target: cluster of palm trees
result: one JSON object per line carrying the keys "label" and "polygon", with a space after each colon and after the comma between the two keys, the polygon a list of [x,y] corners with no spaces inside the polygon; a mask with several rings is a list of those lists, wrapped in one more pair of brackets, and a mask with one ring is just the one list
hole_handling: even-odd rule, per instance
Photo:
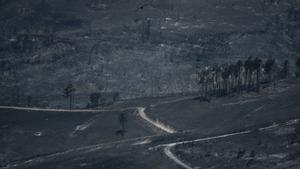
{"label": "cluster of palm trees", "polygon": [[271,58],[264,61],[258,57],[254,58],[250,57],[244,62],[240,60],[235,63],[219,65],[210,66],[203,68],[205,69],[198,70],[198,80],[201,90],[201,97],[216,96],[224,96],[233,93],[240,93],[244,91],[253,91],[260,92],[262,82],[263,83],[272,83],[275,85],[277,80],[280,78],[289,78],[289,61],[285,60],[282,66],[279,66],[276,61],[276,60]]}

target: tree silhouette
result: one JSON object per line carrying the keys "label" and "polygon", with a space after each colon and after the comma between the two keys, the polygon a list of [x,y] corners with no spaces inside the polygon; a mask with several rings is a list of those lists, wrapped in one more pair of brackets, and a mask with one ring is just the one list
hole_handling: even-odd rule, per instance
{"label": "tree silhouette", "polygon": [[229,83],[230,91],[228,92],[231,92],[235,90],[236,76],[237,78],[236,65],[234,64],[230,64],[228,69],[229,73],[230,80]]}
{"label": "tree silhouette", "polygon": [[198,84],[202,87],[201,91],[202,93],[200,94],[204,97],[208,96],[207,95],[208,89],[208,70],[202,70],[200,71],[199,72],[199,79]]}
{"label": "tree silhouette", "polygon": [[296,78],[299,78],[300,72],[300,58],[299,56],[296,60],[296,65],[297,69],[296,74]]}
{"label": "tree silhouette", "polygon": [[246,77],[246,83],[248,91],[250,91],[252,86],[252,77],[254,69],[254,66],[251,55],[246,61],[245,63]]}
{"label": "tree silhouette", "polygon": [[121,130],[118,130],[117,133],[120,133],[123,137],[126,130],[125,129],[125,124],[127,121],[127,114],[123,112],[119,114],[118,118],[118,122],[119,122],[121,126]]}
{"label": "tree silhouette", "polygon": [[31,96],[28,96],[26,97],[27,107],[30,107],[31,106],[32,98]]}
{"label": "tree silhouette", "polygon": [[290,71],[289,68],[289,61],[287,60],[285,60],[282,67],[281,74],[281,78],[287,79],[288,78],[289,78]]}
{"label": "tree silhouette", "polygon": [[268,81],[271,82],[273,81],[273,74],[275,62],[275,60],[271,58],[270,58],[265,62],[264,66],[264,70],[266,74],[268,77]]}
{"label": "tree silhouette", "polygon": [[76,90],[73,85],[72,82],[71,84],[70,82],[64,90],[64,97],[68,98],[69,100],[69,108],[71,111],[72,107],[73,97]]}
{"label": "tree silhouette", "polygon": [[243,62],[240,60],[236,63],[236,67],[237,79],[238,77],[237,82],[237,89],[240,94],[241,90],[241,70],[243,66]]}
{"label": "tree silhouette", "polygon": [[226,95],[228,94],[228,84],[229,74],[230,76],[229,68],[227,67],[225,67],[222,73],[223,82],[224,82],[223,86],[224,86],[223,90],[223,94]]}
{"label": "tree silhouette", "polygon": [[92,93],[90,96],[90,107],[94,108],[92,107],[98,107],[99,105],[99,100],[101,96],[101,93]]}
{"label": "tree silhouette", "polygon": [[221,73],[222,71],[219,65],[215,64],[217,65],[214,65],[213,70],[213,84],[214,82],[213,87],[213,94],[217,96],[220,96],[221,78]]}
{"label": "tree silhouette", "polygon": [[[198,78],[198,82],[200,86],[201,97],[206,98],[212,96],[225,96],[234,92],[240,93],[245,90],[248,92],[255,90],[258,94],[260,92],[262,80],[263,78],[267,77],[267,81],[275,86],[278,78],[284,78],[288,77],[289,71],[289,63],[287,59],[283,64],[282,69],[278,69],[275,59],[269,58],[265,63],[258,57],[254,58],[250,57],[244,62],[239,60],[235,63],[227,64],[223,64],[221,67],[217,64],[211,67],[208,66],[201,70],[197,67]],[[298,67],[300,71],[300,58],[298,63],[299,65]],[[284,74],[284,76],[277,76],[281,74]]]}
{"label": "tree silhouette", "polygon": [[260,90],[260,85],[261,81],[260,83],[261,75],[261,68],[262,60],[256,57],[254,61],[253,62],[254,69],[256,70],[256,90],[259,94]]}
{"label": "tree silhouette", "polygon": [[150,38],[150,32],[151,22],[150,18],[147,18],[143,20],[142,23],[142,30],[141,35],[142,41],[143,43],[149,40]]}

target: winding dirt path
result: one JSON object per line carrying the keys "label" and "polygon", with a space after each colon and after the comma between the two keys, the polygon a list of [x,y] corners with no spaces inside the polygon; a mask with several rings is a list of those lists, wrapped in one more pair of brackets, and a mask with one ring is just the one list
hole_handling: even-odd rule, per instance
{"label": "winding dirt path", "polygon": [[63,109],[45,108],[30,107],[26,107],[8,106],[0,106],[0,109],[8,109],[15,110],[32,111],[38,111],[59,112],[85,112],[89,113],[104,112],[120,111],[133,110],[137,109],[137,107],[130,107],[115,109],[70,109]]}
{"label": "winding dirt path", "polygon": [[[7,164],[8,165],[4,167],[0,167],[0,169],[8,169],[17,167],[22,166],[38,164],[47,161],[64,156],[69,155],[88,152],[94,151],[124,143],[131,143],[131,145],[139,145],[142,143],[147,143],[151,137],[155,137],[159,135],[150,135],[152,136],[147,136],[122,140],[114,142],[98,144],[94,145],[75,148],[64,151],[41,156],[28,159],[25,161],[20,161]],[[92,113],[103,112],[122,111],[131,110],[138,111],[138,114],[144,122],[160,129],[167,133],[172,133],[175,131],[162,124],[155,121],[149,118],[146,114],[143,107],[131,107],[116,109],[108,109],[110,110],[102,109],[77,109],[73,110],[65,109],[40,108],[30,107],[5,106],[0,106],[0,109],[20,110],[24,111],[28,111],[59,112],[83,112]],[[94,121],[94,119],[90,119],[90,120],[83,124],[76,127],[72,134],[74,134],[80,130],[84,130],[91,125]],[[147,142],[144,141],[147,140]]]}
{"label": "winding dirt path", "polygon": [[[56,153],[34,158],[24,161],[22,161],[10,164],[5,167],[0,168],[1,169],[7,169],[14,168],[19,166],[23,166],[42,163],[43,162],[60,157],[68,155],[77,154],[82,154],[94,151],[124,143],[129,142],[132,146],[146,144],[151,143],[151,138],[159,135],[154,135],[152,136],[148,136],[124,140],[108,143],[94,145],[76,148],[61,152]],[[299,123],[300,119],[294,119],[282,124],[273,124],[270,126],[263,127],[256,130],[248,130],[239,132],[231,133],[215,136],[202,138],[191,140],[174,142],[165,144],[161,144],[148,149],[156,149],[163,148],[163,151],[166,156],[175,163],[185,169],[193,169],[193,167],[183,161],[172,152],[173,148],[179,145],[198,142],[202,142],[212,140],[224,138],[240,135],[245,135],[250,133],[254,131],[261,131],[284,125],[289,125]],[[57,109],[39,108],[15,107],[16,106],[11,107],[7,106],[0,106],[0,109],[12,109],[16,110],[39,111],[43,111],[66,112],[95,112],[116,111],[133,110],[137,110],[137,114],[148,124],[156,128],[169,134],[178,132],[173,128],[163,123],[158,120],[153,120],[147,115],[145,111],[146,107],[130,107],[117,109],[103,110],[105,109],[97,110],[84,109],[78,110]],[[177,100],[165,102],[165,104],[183,100],[182,98]],[[151,106],[156,106],[155,104]]]}
{"label": "winding dirt path", "polygon": [[296,124],[300,122],[300,119],[293,119],[281,124],[278,124],[276,123],[269,126],[259,128],[256,130],[249,130],[238,132],[226,134],[210,137],[203,138],[192,140],[175,142],[166,144],[162,144],[154,147],[149,148],[150,150],[154,149],[163,148],[165,154],[169,159],[173,161],[178,165],[184,168],[185,169],[193,169],[193,167],[183,161],[176,156],[171,150],[172,149],[176,146],[184,144],[200,142],[218,139],[230,137],[240,135],[245,135],[255,131],[262,131],[271,129],[276,127],[283,126],[288,126],[294,124]]}
{"label": "winding dirt path", "polygon": [[164,152],[167,157],[173,161],[178,165],[186,169],[193,169],[193,168],[179,159],[171,150],[174,146],[167,146],[164,148]]}
{"label": "winding dirt path", "polygon": [[[130,145],[134,146],[136,145],[147,144],[151,142],[151,138],[159,135],[154,135],[152,136],[148,136],[124,140],[113,142],[94,145],[82,147],[71,149],[61,152],[51,154],[33,158],[29,159],[25,161],[21,161],[9,164],[5,167],[1,167],[0,169],[9,169],[17,167],[38,164],[54,159],[64,156],[75,154],[82,154],[107,148],[124,143],[131,143]],[[178,165],[186,169],[193,169],[193,167],[183,161],[176,156],[171,150],[176,146],[184,144],[199,142],[224,138],[230,137],[238,135],[244,135],[252,132],[256,130],[248,130],[244,131],[226,134],[216,136],[197,139],[170,143],[157,145],[148,149],[156,149],[163,148],[164,154],[171,160]],[[145,112],[146,107],[131,107],[127,108],[111,110],[109,111],[131,110],[135,108],[138,112],[138,115],[146,122],[159,129],[167,133],[175,133],[176,130],[158,121],[152,120],[154,119],[149,118]],[[73,112],[99,112],[108,111],[110,110],[87,110],[89,109],[80,110],[53,109],[33,108],[17,107],[1,106],[0,105],[0,109],[12,109],[19,110],[38,111]],[[293,119],[295,120],[290,120],[282,124],[273,124],[270,126],[263,127],[258,129],[257,131],[267,130],[278,126],[295,124],[300,122],[300,119]]]}
{"label": "winding dirt path", "polygon": [[[64,156],[75,154],[80,154],[98,150],[111,147],[119,144],[126,143],[131,143],[131,145],[140,145],[150,143],[150,138],[158,136],[159,135],[153,135],[149,136],[128,139],[114,142],[98,144],[94,145],[75,148],[64,151],[41,156],[28,159],[24,161],[19,161],[7,164],[8,165],[4,167],[0,167],[0,169],[9,169],[18,167],[22,166],[38,164],[57,158]],[[167,133],[175,133],[176,130],[162,123],[157,120],[156,121],[149,118],[145,112],[146,107],[131,107],[116,109],[77,109],[73,110],[65,109],[41,108],[29,107],[5,106],[0,106],[0,109],[20,110],[25,111],[32,111],[55,112],[85,112],[90,113],[105,112],[120,111],[133,110],[137,111],[141,119],[146,123]],[[75,134],[77,131],[84,130],[91,125],[94,121],[94,119],[90,119],[90,120],[83,124],[76,127],[72,134]]]}
{"label": "winding dirt path", "polygon": [[150,148],[150,150],[153,149],[163,148],[164,152],[167,157],[178,165],[184,168],[185,169],[193,169],[193,167],[183,161],[172,152],[171,149],[172,149],[176,146],[184,144],[199,142],[205,141],[212,140],[229,137],[238,135],[242,135],[247,134],[253,131],[248,130],[246,131],[239,132],[227,134],[217,136],[202,138],[193,140],[176,142],[165,144],[163,144]]}
{"label": "winding dirt path", "polygon": [[33,157],[26,160],[21,160],[14,162],[10,163],[3,167],[0,167],[0,169],[11,169],[19,167],[29,166],[39,164],[62,157],[70,155],[71,156],[75,154],[77,155],[79,154],[81,155],[99,150],[113,148],[122,144],[137,146],[140,144],[135,144],[133,143],[141,142],[146,139],[151,139],[151,138],[159,136],[160,135],[150,135],[152,136],[147,136],[134,138],[117,141],[113,142],[97,144],[93,145],[85,146],[72,149],[68,149],[68,150],[50,154],[46,155],[42,155],[37,157]]}
{"label": "winding dirt path", "polygon": [[[167,133],[174,133],[177,131],[176,130],[169,126],[158,120],[154,120],[147,116],[147,115],[145,111],[146,108],[144,107],[131,107],[116,109],[75,109],[71,110],[67,109],[61,109],[45,108],[27,107],[7,106],[0,106],[0,109],[23,110],[21,111],[34,111],[53,112],[85,112],[90,113],[105,112],[120,111],[133,110],[137,110],[138,114],[146,123],[150,124],[155,127]],[[170,101],[168,102],[167,102],[164,104],[171,103],[171,101]],[[152,105],[155,106],[157,105]]]}
{"label": "winding dirt path", "polygon": [[175,129],[167,125],[162,122],[161,122],[158,120],[154,120],[148,117],[146,113],[145,114],[145,109],[147,108],[143,107],[139,107],[137,108],[138,112],[138,115],[144,120],[148,123],[157,128],[167,133],[172,134],[178,132]]}

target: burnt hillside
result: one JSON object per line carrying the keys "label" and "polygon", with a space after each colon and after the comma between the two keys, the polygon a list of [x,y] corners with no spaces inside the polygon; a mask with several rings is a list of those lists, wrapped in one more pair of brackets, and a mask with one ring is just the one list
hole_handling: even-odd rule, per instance
{"label": "burnt hillside", "polygon": [[215,62],[229,62],[253,56],[258,56],[264,58],[273,57],[279,59],[286,58],[292,60],[299,55],[299,44],[300,6],[298,0],[250,0],[246,2],[242,0],[110,0],[21,0],[0,0],[0,7],[0,88],[0,101],[4,104],[9,104],[17,101],[22,102],[22,98],[29,96],[35,97],[61,95],[63,88],[70,82],[74,83],[78,94],[88,94],[99,91],[110,92],[119,92],[122,98],[154,96],[176,93],[197,91],[197,86],[194,74],[196,66],[208,65]]}

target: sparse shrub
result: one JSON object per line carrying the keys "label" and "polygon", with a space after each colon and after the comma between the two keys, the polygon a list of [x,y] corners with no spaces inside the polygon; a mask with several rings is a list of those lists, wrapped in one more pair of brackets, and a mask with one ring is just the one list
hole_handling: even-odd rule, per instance
{"label": "sparse shrub", "polygon": [[120,97],[118,92],[114,92],[116,93],[113,93],[113,102],[118,101]]}
{"label": "sparse shrub", "polygon": [[239,159],[243,157],[245,153],[245,150],[243,149],[239,149],[241,150],[238,150],[236,158]]}
{"label": "sparse shrub", "polygon": [[255,156],[255,152],[256,151],[252,150],[249,155],[249,157],[254,158]]}
{"label": "sparse shrub", "polygon": [[296,133],[292,133],[292,134],[287,135],[287,140],[289,145],[294,144],[296,142],[297,138],[297,134]]}
{"label": "sparse shrub", "polygon": [[251,166],[254,162],[254,161],[255,160],[251,159],[247,161],[246,165],[247,167]]}
{"label": "sparse shrub", "polygon": [[123,137],[125,134],[125,130],[121,129],[119,130],[118,130],[114,133],[117,135],[121,135]]}
{"label": "sparse shrub", "polygon": [[90,104],[89,104],[91,108],[96,107],[100,106],[99,105],[99,100],[101,96],[101,93],[92,93],[90,96]]}
{"label": "sparse shrub", "polygon": [[260,140],[258,140],[257,145],[260,146],[262,145],[262,141]]}
{"label": "sparse shrub", "polygon": [[207,158],[211,156],[211,153],[207,151],[207,152],[203,155]]}

